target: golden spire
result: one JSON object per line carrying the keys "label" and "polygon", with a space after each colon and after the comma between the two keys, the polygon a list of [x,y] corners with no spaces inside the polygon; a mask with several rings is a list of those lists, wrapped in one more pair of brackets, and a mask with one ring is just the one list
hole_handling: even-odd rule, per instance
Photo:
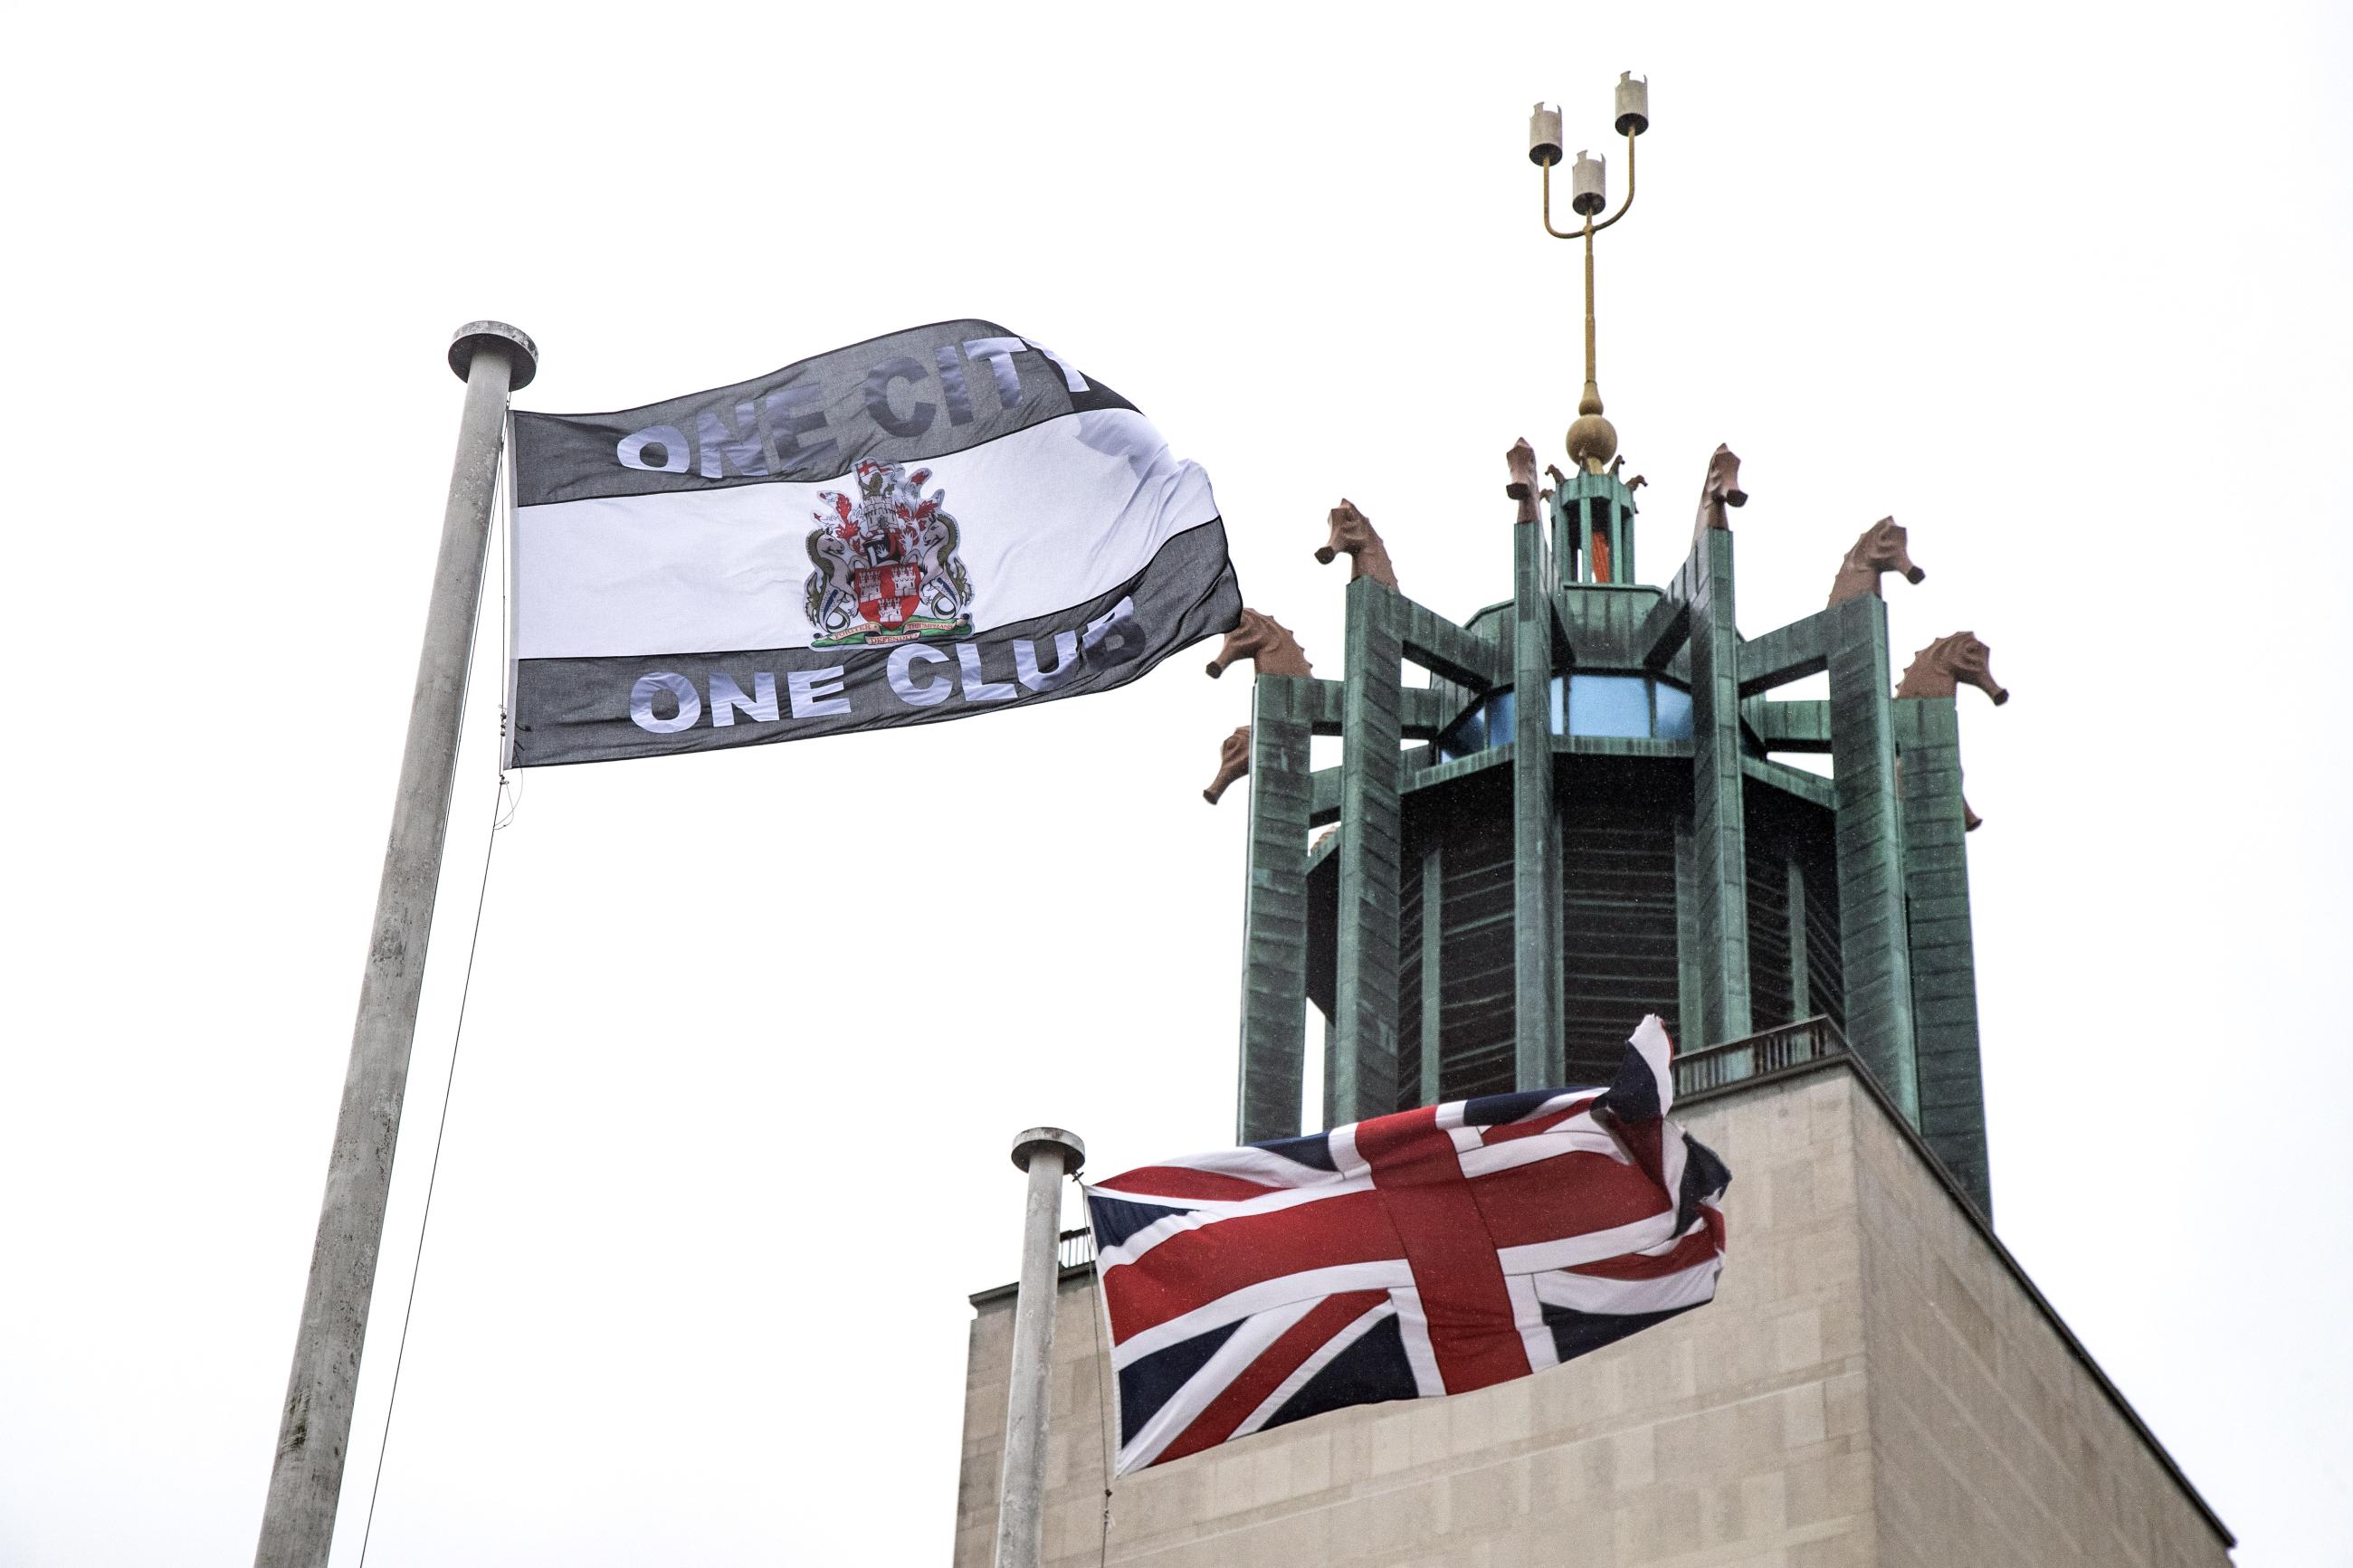
{"label": "golden spire", "polygon": [[1543,169],[1543,219],[1546,231],[1554,237],[1584,239],[1585,331],[1585,379],[1577,419],[1569,427],[1565,441],[1570,459],[1588,472],[1602,473],[1618,449],[1615,427],[1605,418],[1597,379],[1593,237],[1624,218],[1635,195],[1635,140],[1648,128],[1647,82],[1624,72],[1616,87],[1616,130],[1627,138],[1627,193],[1619,211],[1598,224],[1593,220],[1606,206],[1604,161],[1581,151],[1571,169],[1571,208],[1584,219],[1582,229],[1564,232],[1553,227],[1550,217],[1550,170],[1562,155],[1560,110],[1555,106],[1537,103],[1531,117],[1529,158]]}

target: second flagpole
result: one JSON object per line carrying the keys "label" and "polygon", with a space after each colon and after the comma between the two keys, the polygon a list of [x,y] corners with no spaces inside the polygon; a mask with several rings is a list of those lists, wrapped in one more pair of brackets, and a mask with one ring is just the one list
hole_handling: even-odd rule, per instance
{"label": "second flagpole", "polygon": [[1039,1126],[1023,1131],[1015,1141],[1011,1159],[1028,1176],[1022,1253],[1014,1319],[995,1568],[1039,1568],[1042,1562],[1043,1503],[1054,1331],[1059,1301],[1059,1254],[1062,1179],[1081,1170],[1086,1151],[1077,1135],[1059,1128]]}

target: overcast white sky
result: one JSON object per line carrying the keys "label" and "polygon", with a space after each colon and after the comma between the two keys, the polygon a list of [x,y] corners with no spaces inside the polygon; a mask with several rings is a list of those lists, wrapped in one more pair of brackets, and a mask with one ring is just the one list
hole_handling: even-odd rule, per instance
{"label": "overcast white sky", "polygon": [[[970,313],[1037,336],[1134,400],[1217,483],[1245,592],[1337,673],[1343,574],[1310,558],[1342,493],[1383,530],[1408,592],[1459,617],[1510,589],[1502,451],[1523,434],[1552,459],[1577,394],[1575,249],[1542,238],[1523,130],[1532,99],[1563,101],[1571,147],[1605,142],[1617,71],[1652,77],[1641,204],[1601,247],[1602,386],[1642,492],[1646,575],[1681,557],[1704,460],[1724,440],[1746,459],[1739,605],[1752,635],[1813,609],[1860,528],[1892,510],[1929,578],[1889,592],[1898,659],[1947,630],[1977,630],[2014,701],[1962,700],[1994,1184],[2001,1234],[2263,1568],[2353,1561],[2353,1275],[2342,1192],[2348,1064],[2347,525],[2349,33],[2341,6],[1448,6],[1291,14],[1279,7],[35,7],[12,21],[0,101],[11,157],[5,411],[10,447],[8,1015],[0,1096],[0,1562],[19,1568],[250,1560],[344,1059],[461,392],[441,358],[456,323],[496,314],[543,345],[527,408],[614,408],[725,383],[893,328]],[[528,775],[493,860],[434,1214],[370,1555],[379,1564],[936,1563],[951,1544],[967,1291],[1012,1277],[1020,1196],[1008,1136],[1039,1121],[1080,1130],[1103,1173],[1230,1138],[1245,801],[1198,798],[1248,696],[1185,656],[1121,693],[912,731]],[[338,1563],[355,1552],[495,790],[486,699],[465,761]],[[913,838],[941,879],[906,909],[872,891],[876,845]]]}

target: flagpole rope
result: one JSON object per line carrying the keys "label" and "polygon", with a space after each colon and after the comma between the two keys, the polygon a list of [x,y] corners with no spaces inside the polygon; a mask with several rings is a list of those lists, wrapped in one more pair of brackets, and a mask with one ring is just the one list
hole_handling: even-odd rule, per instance
{"label": "flagpole rope", "polygon": [[[502,662],[499,679],[501,682],[499,783],[494,794],[465,967],[426,1189],[383,1424],[372,1477],[357,1568],[365,1568],[406,1352],[447,1126],[490,879],[499,832],[511,821],[503,753],[506,708],[504,683],[510,664]],[[464,715],[471,695],[472,651],[470,647],[466,684],[460,700],[459,735],[463,735]],[[502,622],[506,595],[506,571],[501,554],[501,594]],[[510,505],[512,492],[502,470],[501,486]],[[504,525],[508,515],[494,504],[493,516]],[[505,636],[502,626],[501,650],[504,658]],[[512,440],[503,443],[512,456]]]}
{"label": "flagpole rope", "polygon": [[501,637],[499,752],[498,763],[499,789],[506,803],[505,813],[494,821],[493,832],[511,825],[519,808],[522,787],[519,778],[512,777],[508,764],[512,750],[512,700],[515,666],[512,645],[513,625],[511,605],[511,580],[516,485],[513,480],[514,447],[512,415],[509,411],[502,445],[503,463],[501,472],[501,506],[497,510],[501,537],[498,553]]}

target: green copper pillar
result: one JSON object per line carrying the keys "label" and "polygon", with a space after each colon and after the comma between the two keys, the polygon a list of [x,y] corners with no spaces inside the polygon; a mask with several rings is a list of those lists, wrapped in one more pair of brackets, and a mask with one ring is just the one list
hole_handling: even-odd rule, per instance
{"label": "green copper pillar", "polygon": [[1424,851],[1419,870],[1421,880],[1419,966],[1419,1017],[1404,1022],[1421,1030],[1417,1105],[1432,1105],[1441,1100],[1443,994],[1442,963],[1445,933],[1442,844],[1433,843]]}
{"label": "green copper pillar", "polygon": [[1901,775],[1905,903],[1916,1045],[1920,1131],[1926,1142],[1989,1221],[1991,1213],[1965,841],[1966,808],[1962,799],[1957,716],[1953,698],[1904,700],[1894,703]]}
{"label": "green copper pillar", "polygon": [[1512,731],[1514,847],[1514,1084],[1523,1089],[1556,1085],[1565,1078],[1565,1042],[1560,1021],[1558,933],[1561,899],[1550,717],[1555,642],[1553,593],[1543,525],[1534,521],[1514,525],[1514,594],[1511,628],[1514,697]]}
{"label": "green copper pillar", "polygon": [[1686,1021],[1687,1044],[1696,1046],[1739,1038],[1751,1033],[1745,814],[1740,725],[1740,640],[1735,622],[1734,546],[1729,530],[1704,530],[1694,544],[1688,570],[1690,617],[1689,646],[1694,723],[1692,925],[1700,1005],[1695,1028]]}
{"label": "green copper pillar", "polygon": [[1347,590],[1336,944],[1336,1005],[1328,1095],[1333,1115],[1340,1123],[1386,1114],[1397,1109],[1398,970],[1400,935],[1402,647],[1395,591],[1369,576],[1353,580]]}
{"label": "green copper pillar", "polygon": [[1804,1019],[1817,1014],[1811,985],[1806,880],[1803,861],[1792,848],[1784,856],[1785,905],[1788,919],[1792,1019]]}
{"label": "green copper pillar", "polygon": [[1249,803],[1250,817],[1244,921],[1244,959],[1237,1141],[1246,1142],[1296,1135],[1301,1130],[1306,1022],[1307,886],[1305,869],[1311,797],[1310,745],[1314,681],[1296,677],[1261,676],[1254,682]]}
{"label": "green copper pillar", "polygon": [[1852,598],[1825,613],[1834,618],[1829,668],[1840,921],[1847,1038],[1907,1120],[1919,1124],[1912,987],[1904,896],[1901,816],[1897,794],[1885,605],[1877,596]]}

